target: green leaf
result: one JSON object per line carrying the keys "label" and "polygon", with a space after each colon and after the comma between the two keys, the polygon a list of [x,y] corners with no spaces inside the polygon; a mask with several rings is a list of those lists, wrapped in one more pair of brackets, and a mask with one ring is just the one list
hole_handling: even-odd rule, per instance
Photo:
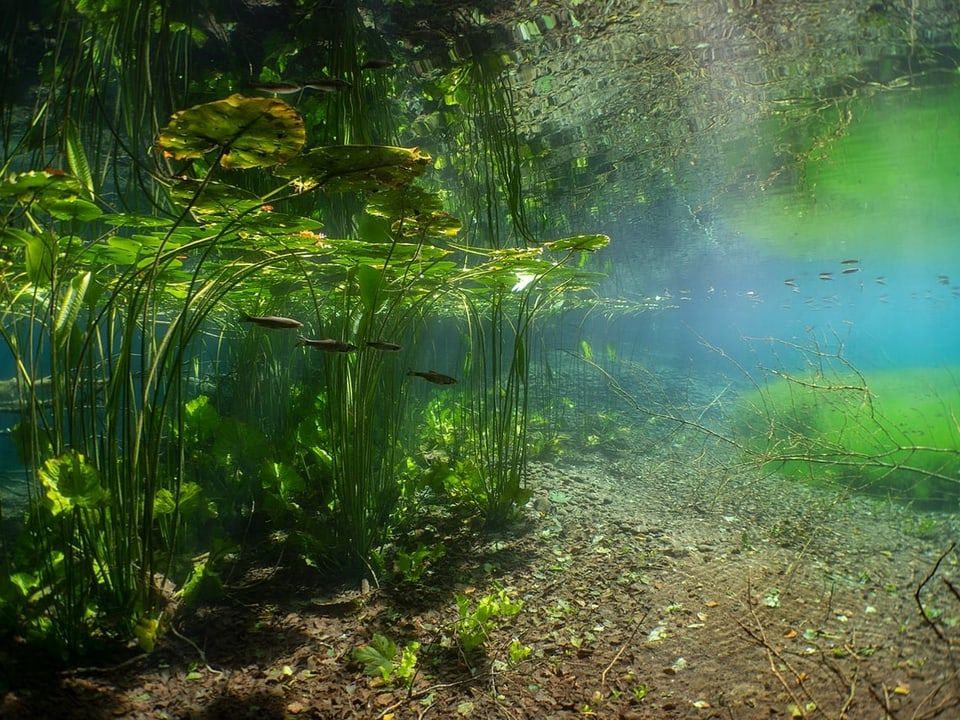
{"label": "green leaf", "polygon": [[76,124],[68,117],[65,122],[64,133],[65,152],[70,169],[83,186],[85,200],[93,199],[94,188],[93,179],[81,141]]}
{"label": "green leaf", "polygon": [[396,656],[397,648],[395,644],[384,636],[378,633],[373,636],[369,645],[355,648],[352,654],[354,661],[364,665],[364,673],[371,676],[381,675],[384,680],[388,682],[393,671],[393,660]]}
{"label": "green leaf", "polygon": [[274,171],[278,177],[294,180],[302,192],[319,187],[325,190],[337,192],[382,191],[407,185],[424,172],[432,159],[417,148],[407,148],[388,146],[345,145],[315,148],[305,155],[292,160]]}
{"label": "green leaf", "polygon": [[171,199],[184,206],[189,206],[192,213],[197,220],[202,222],[211,216],[225,216],[233,218],[263,206],[263,201],[253,193],[233,185],[213,181],[205,183],[189,178],[179,178],[169,188]]}
{"label": "green leaf", "polygon": [[377,268],[367,264],[363,264],[358,267],[357,280],[360,291],[361,300],[366,313],[372,316],[375,312],[375,304],[382,280],[382,272]]}
{"label": "green leaf", "polygon": [[74,276],[67,285],[62,298],[53,329],[54,344],[57,349],[61,349],[69,335],[77,317],[91,280],[92,275],[89,271],[81,275]]}
{"label": "green leaf", "polygon": [[435,237],[456,235],[462,226],[459,220],[444,210],[443,200],[440,194],[426,191],[418,187],[408,187],[397,190],[377,193],[369,198],[365,209],[368,214],[393,220],[391,229],[394,233],[409,237],[422,235]]}
{"label": "green leaf", "polygon": [[220,164],[225,168],[267,167],[288,161],[299,153],[305,142],[305,129],[303,120],[297,110],[282,100],[270,98],[247,98],[235,93],[226,99],[194,106],[173,114],[168,125],[159,135],[158,146],[168,156],[177,159],[200,158],[213,151],[220,152]]}
{"label": "green leaf", "polygon": [[86,191],[76,177],[58,170],[49,169],[41,171],[30,171],[14,174],[0,184],[0,198],[13,198],[22,205],[29,206],[34,204],[59,219],[91,220],[103,213],[99,207],[81,197]]}
{"label": "green leaf", "polygon": [[544,243],[545,247],[551,250],[594,251],[605,247],[609,244],[610,240],[609,236],[601,234],[593,235],[579,235]]}
{"label": "green leaf", "polygon": [[221,420],[218,412],[214,406],[210,404],[210,398],[205,395],[201,395],[185,403],[184,409],[184,435],[187,440],[193,443],[197,443],[210,437],[219,428]]}
{"label": "green leaf", "polygon": [[46,495],[51,504],[52,513],[57,514],[74,506],[90,508],[99,504],[106,496],[106,490],[101,486],[99,472],[82,454],[72,450],[57,457],[47,460],[39,472],[40,480],[47,491]]}
{"label": "green leaf", "polygon": [[52,280],[57,241],[55,236],[50,232],[44,232],[38,235],[34,235],[21,231],[8,228],[6,232],[20,239],[26,246],[25,262],[28,279],[35,285],[39,287],[48,287]]}
{"label": "green leaf", "polygon": [[89,221],[98,218],[102,213],[99,207],[92,203],[81,198],[73,198],[52,200],[42,203],[42,208],[55,218],[63,220],[70,220]]}
{"label": "green leaf", "polygon": [[261,467],[260,474],[261,486],[266,490],[276,489],[285,501],[290,501],[296,494],[304,492],[307,486],[304,478],[293,466],[266,460]]}

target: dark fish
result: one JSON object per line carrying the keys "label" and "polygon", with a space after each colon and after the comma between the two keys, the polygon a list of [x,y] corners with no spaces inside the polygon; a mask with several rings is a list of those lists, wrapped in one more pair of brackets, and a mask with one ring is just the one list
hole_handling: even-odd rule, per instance
{"label": "dark fish", "polygon": [[324,339],[320,340],[314,339],[309,339],[301,336],[297,346],[308,346],[325,352],[340,353],[349,353],[357,350],[357,347],[351,343],[334,339]]}
{"label": "dark fish", "polygon": [[843,265],[857,265],[861,262],[857,259],[848,259],[841,261],[842,266]]}
{"label": "dark fish", "polygon": [[391,67],[394,65],[393,61],[386,59],[381,59],[376,58],[372,59],[369,59],[361,65],[361,69],[376,69],[374,70],[385,69]]}
{"label": "dark fish", "polygon": [[875,282],[880,285],[886,285],[886,283],[885,276],[878,276],[875,278]]}
{"label": "dark fish", "polygon": [[431,383],[439,385],[450,385],[458,383],[456,379],[447,375],[442,374],[432,370],[426,371],[420,371],[410,370],[406,375],[420,377]]}
{"label": "dark fish", "polygon": [[336,78],[321,78],[321,79],[304,82],[302,87],[323,92],[338,92],[350,89],[352,84],[344,80]]}
{"label": "dark fish", "polygon": [[822,280],[832,280],[833,278],[833,273],[829,272],[823,272],[819,274],[819,279]]}
{"label": "dark fish", "polygon": [[784,285],[788,286],[789,287],[796,288],[797,284],[794,278],[789,278],[784,280]]}
{"label": "dark fish", "polygon": [[274,316],[252,316],[246,313],[241,312],[241,321],[253,323],[266,328],[273,329],[295,329],[303,327],[303,323],[297,320],[289,318]]}
{"label": "dark fish", "polygon": [[846,275],[855,273],[860,272],[860,268],[858,267],[850,267],[842,270],[842,274]]}
{"label": "dark fish", "polygon": [[371,348],[385,352],[398,352],[403,348],[398,344],[382,341],[367,341],[366,345]]}
{"label": "dark fish", "polygon": [[939,275],[938,278],[938,283],[942,285],[948,285],[950,281],[948,276],[946,275]]}

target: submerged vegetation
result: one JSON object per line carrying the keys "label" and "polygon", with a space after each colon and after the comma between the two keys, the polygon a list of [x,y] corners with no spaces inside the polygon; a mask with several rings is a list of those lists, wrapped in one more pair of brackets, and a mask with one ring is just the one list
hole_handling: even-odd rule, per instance
{"label": "submerged vegetation", "polygon": [[[3,206],[3,338],[14,359],[20,421],[14,430],[29,489],[28,531],[7,558],[1,597],[4,623],[69,655],[88,651],[101,640],[135,638],[147,650],[167,626],[174,596],[194,605],[222,592],[217,563],[243,549],[251,530],[265,525],[300,557],[330,575],[378,581],[380,550],[427,488],[465,498],[486,527],[506,523],[527,499],[524,476],[529,345],[533,318],[589,282],[580,257],[607,244],[602,234],[549,240],[507,229],[506,218],[521,221],[520,166],[502,164],[512,140],[499,72],[470,83],[476,98],[497,98],[464,112],[484,130],[468,140],[483,150],[474,162],[482,181],[447,190],[416,183],[435,161],[419,148],[375,144],[387,121],[356,106],[360,98],[389,102],[383,83],[363,80],[362,44],[339,45],[313,72],[352,79],[338,84],[300,83],[298,89],[332,90],[322,99],[304,97],[303,110],[282,99],[237,93],[183,107],[183,99],[220,90],[204,77],[169,97],[169,121],[95,133],[105,93],[114,93],[125,117],[161,118],[166,105],[123,71],[132,48],[99,34],[103,24],[138,27],[140,42],[167,41],[167,59],[189,57],[199,33],[155,7],[102,9],[79,5],[66,26],[86,73],[110,65],[119,75],[73,77],[86,104],[68,102],[67,88],[51,87],[31,126],[63,129],[9,155],[0,189]],[[438,394],[467,431],[456,457],[421,465],[412,428],[431,394]],[[359,17],[346,11],[330,34],[342,43],[360,32]],[[482,232],[464,234],[455,212],[475,213],[483,206]],[[273,71],[267,63],[252,89],[279,94]],[[188,71],[164,65],[153,87]],[[151,145],[156,151],[139,158],[126,149]],[[441,328],[459,339],[440,348]]]}
{"label": "submerged vegetation", "polygon": [[[423,516],[434,509],[477,535],[514,528],[533,493],[527,479],[530,461],[592,453],[607,460],[629,452],[671,453],[712,444],[738,451],[718,461],[915,500],[956,501],[958,476],[957,387],[952,375],[925,376],[932,392],[918,397],[916,377],[863,375],[841,355],[795,345],[803,371],[776,370],[708,393],[681,394],[704,379],[641,364],[623,332],[594,349],[586,329],[596,318],[631,318],[673,303],[668,291],[648,298],[636,287],[607,300],[592,297],[604,277],[593,258],[610,240],[594,226],[611,200],[596,192],[634,166],[636,185],[627,184],[631,211],[684,184],[679,168],[696,166],[707,146],[617,157],[578,149],[549,166],[551,126],[532,111],[558,80],[521,63],[481,32],[458,34],[445,67],[395,73],[414,40],[387,40],[372,12],[342,3],[289,3],[290,16],[250,3],[250,17],[198,19],[196,3],[74,1],[58,15],[23,18],[9,27],[40,27],[51,42],[29,87],[13,88],[2,118],[3,165],[0,169],[0,334],[12,366],[0,385],[26,487],[25,507],[0,506],[0,629],[69,659],[128,642],[149,652],[173,625],[177,606],[196,607],[223,597],[237,559],[260,553],[354,586],[416,586],[446,555]],[[497,624],[522,612],[515,589],[450,595],[457,612],[431,649],[405,637],[377,633],[350,654],[366,673],[396,687],[412,688],[426,655],[453,647],[467,660],[483,649]],[[826,165],[831,153],[850,152],[848,115],[829,114],[853,101],[835,99],[789,147],[789,168],[751,169],[729,187],[808,176],[836,192]],[[698,58],[667,47],[650,53],[659,80],[692,92],[707,75]],[[663,108],[632,122],[646,149],[659,132],[672,144],[685,125]],[[716,240],[709,199],[683,208],[707,244]],[[531,505],[545,519],[572,500],[559,488]],[[618,143],[588,124],[575,144]],[[561,207],[529,189],[582,193]],[[556,135],[568,137],[577,113],[555,112]],[[517,637],[507,651],[514,665],[533,650]],[[593,89],[623,108],[616,82]],[[551,573],[562,572],[569,556],[557,545]],[[536,142],[523,132],[544,121]],[[601,535],[586,544],[609,552]],[[756,227],[781,210],[771,205]]]}

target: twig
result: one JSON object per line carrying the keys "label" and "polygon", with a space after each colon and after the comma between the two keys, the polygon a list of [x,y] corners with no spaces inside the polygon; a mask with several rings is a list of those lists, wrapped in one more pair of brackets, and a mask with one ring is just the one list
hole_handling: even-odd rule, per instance
{"label": "twig", "polygon": [[940,639],[949,645],[948,640],[927,613],[920,598],[920,595],[924,587],[936,574],[942,562],[948,554],[954,550],[957,542],[953,542],[940,556],[930,572],[918,586],[915,591],[914,596],[917,605],[924,620],[934,631]]}
{"label": "twig", "polygon": [[601,679],[601,687],[605,686],[607,675],[620,658],[629,644],[631,643],[648,615],[646,611],[641,618],[637,622],[632,632],[626,641],[622,645],[611,661],[602,672]]}

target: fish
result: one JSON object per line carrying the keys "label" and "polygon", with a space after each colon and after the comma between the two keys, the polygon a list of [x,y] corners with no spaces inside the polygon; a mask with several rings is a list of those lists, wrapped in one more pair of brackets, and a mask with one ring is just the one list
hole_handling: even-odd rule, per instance
{"label": "fish", "polygon": [[297,345],[311,347],[325,352],[338,353],[349,353],[357,350],[357,346],[351,343],[330,338],[321,340],[305,338],[301,335]]}
{"label": "fish", "polygon": [[797,286],[796,280],[793,278],[788,278],[783,281],[785,285],[789,287],[796,288]]}
{"label": "fish", "polygon": [[857,265],[861,262],[857,259],[847,259],[841,261],[842,266],[843,265]]}
{"label": "fish", "polygon": [[295,319],[276,316],[252,316],[241,311],[241,322],[249,322],[270,329],[297,329],[303,327],[303,323]]}
{"label": "fish", "polygon": [[261,92],[275,94],[293,94],[301,92],[304,88],[304,85],[284,83],[251,83],[249,88]]}
{"label": "fish", "polygon": [[344,80],[337,78],[322,78],[316,80],[308,81],[303,83],[303,88],[311,89],[323,92],[339,92],[352,88],[352,84]]}
{"label": "fish", "polygon": [[310,89],[325,92],[337,92],[352,88],[352,83],[336,78],[322,78],[297,84],[293,83],[251,83],[249,88],[261,92],[275,94],[296,94],[306,89]]}
{"label": "fish", "polygon": [[449,385],[456,384],[457,380],[450,376],[434,371],[435,370],[423,371],[409,370],[407,375],[420,377],[433,384],[442,385]]}
{"label": "fish", "polygon": [[376,70],[389,68],[393,66],[394,62],[388,59],[372,58],[363,63],[360,67],[361,70],[368,69],[372,69]]}
{"label": "fish", "polygon": [[366,345],[371,348],[385,352],[398,352],[402,349],[402,345],[384,341],[367,341]]}
{"label": "fish", "polygon": [[819,275],[819,279],[822,280],[832,280],[833,278],[833,273],[829,272],[821,272]]}
{"label": "fish", "polygon": [[875,278],[875,282],[879,285],[886,285],[886,281],[885,276],[878,276]]}
{"label": "fish", "polygon": [[849,267],[842,270],[842,274],[846,275],[855,273],[860,272],[860,268],[858,267]]}
{"label": "fish", "polygon": [[950,283],[949,276],[945,275],[939,275],[938,278],[938,283],[942,285],[947,285]]}

